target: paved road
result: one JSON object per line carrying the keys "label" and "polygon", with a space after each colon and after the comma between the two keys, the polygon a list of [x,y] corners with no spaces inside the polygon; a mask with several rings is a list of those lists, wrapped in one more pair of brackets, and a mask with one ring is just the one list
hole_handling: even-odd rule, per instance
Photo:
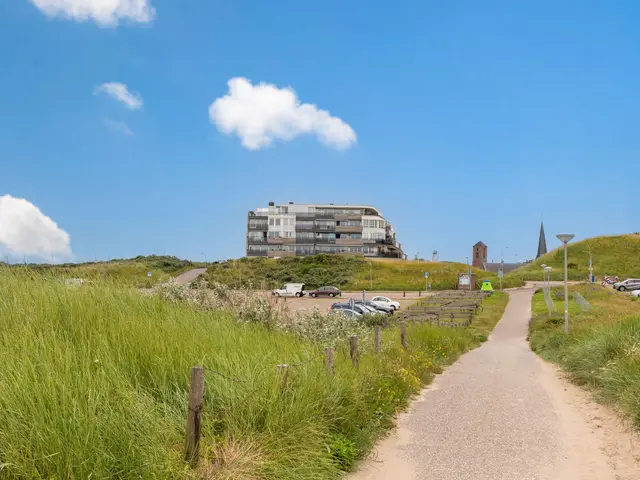
{"label": "paved road", "polygon": [[589,480],[640,479],[640,449],[628,434],[575,387],[560,378],[554,368],[537,358],[526,341],[533,288],[510,291],[510,301],[503,317],[487,342],[481,347],[465,355],[436,379],[433,385],[425,389],[408,413],[400,417],[398,430],[377,447],[378,457],[368,460],[352,478],[356,480],[398,480],[421,479],[454,480]]}
{"label": "paved road", "polygon": [[197,268],[188,271],[176,277],[175,276],[175,280],[178,284],[183,285],[190,283],[194,280],[200,275],[206,272],[206,268]]}

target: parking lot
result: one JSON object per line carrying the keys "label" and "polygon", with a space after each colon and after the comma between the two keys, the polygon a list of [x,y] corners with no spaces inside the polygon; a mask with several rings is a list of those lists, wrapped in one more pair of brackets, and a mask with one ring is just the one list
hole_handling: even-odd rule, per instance
{"label": "parking lot", "polygon": [[[329,309],[332,304],[338,302],[347,302],[350,297],[356,300],[362,300],[362,291],[358,292],[343,292],[341,297],[332,298],[324,297],[312,298],[307,295],[301,298],[289,297],[283,297],[277,298],[278,304],[286,305],[289,309],[310,309],[315,306],[325,310]],[[411,305],[420,299],[424,297],[424,293],[419,297],[417,292],[406,292],[406,296],[403,297],[403,292],[367,292],[367,298],[370,299],[376,296],[385,296],[399,302],[401,306],[401,310]]]}

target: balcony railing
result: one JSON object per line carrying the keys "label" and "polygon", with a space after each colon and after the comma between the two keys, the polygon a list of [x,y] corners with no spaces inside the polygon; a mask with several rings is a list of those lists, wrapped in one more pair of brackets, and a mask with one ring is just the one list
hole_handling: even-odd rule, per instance
{"label": "balcony railing", "polygon": [[315,226],[314,224],[301,224],[297,222],[296,221],[295,229],[298,230],[314,230]]}
{"label": "balcony railing", "polygon": [[332,244],[336,243],[336,239],[334,238],[329,238],[317,237],[312,241],[317,244]]}
{"label": "balcony railing", "polygon": [[334,224],[318,224],[318,222],[315,226],[316,231],[335,231],[336,229],[336,225]]}
{"label": "balcony railing", "polygon": [[266,223],[249,223],[248,226],[249,230],[268,230],[268,223],[264,222]]}
{"label": "balcony railing", "polygon": [[265,237],[253,237],[249,236],[248,238],[248,242],[254,244],[266,244],[267,242],[267,238]]}

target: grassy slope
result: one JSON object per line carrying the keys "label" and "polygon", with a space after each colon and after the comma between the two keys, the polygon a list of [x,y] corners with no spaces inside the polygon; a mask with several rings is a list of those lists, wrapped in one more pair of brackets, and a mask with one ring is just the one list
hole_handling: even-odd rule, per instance
{"label": "grassy slope", "polygon": [[[600,278],[606,275],[617,275],[622,278],[631,277],[640,277],[640,235],[630,235],[603,237],[596,237],[574,243],[570,243],[568,249],[568,274],[570,280],[584,280],[588,279],[589,247],[592,255],[595,275]],[[539,258],[535,261],[504,276],[510,281],[519,280],[542,280],[542,263],[553,267],[552,280],[563,280],[564,256],[564,250],[559,248]]]}
{"label": "grassy slope", "polygon": [[[141,256],[131,259],[118,259],[105,262],[92,262],[77,264],[52,265],[46,264],[13,265],[11,268],[19,270],[24,268],[44,275],[63,276],[67,278],[81,278],[87,280],[111,280],[116,281],[122,285],[137,287],[148,287],[167,280],[172,277],[202,265],[193,262],[168,256],[152,256]],[[152,277],[147,276],[148,271],[152,271]]]}
{"label": "grassy slope", "polygon": [[[476,345],[501,316],[505,298],[495,296],[485,310],[493,315],[476,324],[482,333],[420,325],[409,326],[409,351],[400,350],[397,328],[384,331],[384,353],[375,357],[364,341],[360,370],[351,368],[346,349],[336,353],[336,376],[330,378],[323,370],[320,347],[259,326],[234,324],[224,313],[200,312],[115,287],[108,282],[68,289],[59,281],[5,271],[0,276],[0,316],[4,325],[0,332],[0,446],[0,477],[14,478],[185,478],[182,456],[189,368],[197,363],[244,381],[235,382],[206,371],[205,409],[203,413],[203,452],[206,458],[195,476],[206,478],[321,479],[338,477],[341,469],[348,468],[356,458],[366,454],[380,433],[391,426],[395,412],[445,365],[467,349]],[[283,394],[275,365],[282,363],[304,363],[291,369],[288,388]]]}
{"label": "grassy slope", "polygon": [[[275,260],[263,258],[246,258],[210,265],[207,274],[207,280],[228,284],[232,286],[247,285],[265,289],[273,289],[287,282],[301,282],[312,288],[324,285],[336,285],[345,290],[354,290],[371,289],[370,280],[370,266],[372,271],[373,291],[396,290],[424,290],[425,286],[424,272],[428,271],[433,289],[452,289],[457,281],[457,274],[468,270],[466,265],[457,263],[390,260],[375,260],[371,261],[355,256],[318,255],[299,258],[294,257]],[[478,282],[487,279],[492,280],[497,288],[498,282],[497,275],[474,269]],[[504,286],[516,286],[517,279]]]}
{"label": "grassy slope", "polygon": [[557,312],[548,318],[546,307],[542,293],[536,293],[533,299],[533,319],[530,335],[531,348],[545,358],[560,364],[577,383],[593,388],[600,398],[619,407],[633,418],[640,428],[640,302],[625,294],[618,294],[602,287],[581,285],[571,288],[582,292],[592,305],[592,311],[584,312],[571,300],[570,305],[570,334],[567,338],[564,333],[563,301],[557,301]]}

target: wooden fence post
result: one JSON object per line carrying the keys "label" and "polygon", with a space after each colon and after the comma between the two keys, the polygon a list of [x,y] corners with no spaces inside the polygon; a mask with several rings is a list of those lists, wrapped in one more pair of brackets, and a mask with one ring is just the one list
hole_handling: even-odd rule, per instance
{"label": "wooden fence post", "polygon": [[325,347],[324,352],[324,359],[325,367],[330,375],[334,375],[334,353],[333,348],[329,347]]}
{"label": "wooden fence post", "polygon": [[193,465],[197,464],[199,460],[199,446],[201,435],[201,412],[203,407],[204,385],[204,371],[203,367],[197,366],[191,368],[189,397],[188,404],[188,413],[185,444],[185,460],[189,462]]}
{"label": "wooden fence post", "polygon": [[380,328],[377,324],[374,328],[374,352],[376,353],[380,353],[381,347]]}
{"label": "wooden fence post", "polygon": [[278,370],[283,374],[282,385],[282,391],[286,390],[288,382],[289,365],[287,364],[282,364],[277,366]]}
{"label": "wooden fence post", "polygon": [[441,326],[440,319],[440,314],[436,314],[437,316],[437,326],[439,327]]}
{"label": "wooden fence post", "polygon": [[407,349],[407,337],[406,322],[404,321],[402,322],[401,323],[401,344],[404,349]]}
{"label": "wooden fence post", "polygon": [[359,367],[359,358],[360,356],[358,348],[358,339],[357,335],[354,335],[349,338],[350,346],[350,356],[354,367]]}

